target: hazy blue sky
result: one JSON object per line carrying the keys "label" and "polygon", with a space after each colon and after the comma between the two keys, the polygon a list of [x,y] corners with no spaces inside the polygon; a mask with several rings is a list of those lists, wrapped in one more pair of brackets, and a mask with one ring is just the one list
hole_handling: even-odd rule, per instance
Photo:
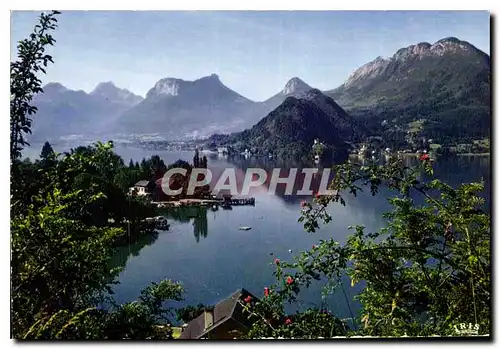
{"label": "hazy blue sky", "polygon": [[[43,83],[57,81],[72,89],[92,90],[98,82],[109,81],[143,96],[160,78],[174,77],[192,80],[216,72],[224,84],[251,99],[263,100],[278,92],[291,77],[298,76],[315,88],[330,89],[341,84],[353,70],[378,56],[389,57],[399,48],[425,41],[431,43],[448,36],[454,36],[467,41],[489,54],[490,29],[489,12],[300,12],[293,11],[273,12],[117,12],[62,12],[59,19],[59,28],[55,34],[56,46],[51,50],[56,64],[49,68]],[[38,13],[28,12],[13,12],[11,18],[11,59],[15,58],[15,43],[27,35],[35,24]]]}

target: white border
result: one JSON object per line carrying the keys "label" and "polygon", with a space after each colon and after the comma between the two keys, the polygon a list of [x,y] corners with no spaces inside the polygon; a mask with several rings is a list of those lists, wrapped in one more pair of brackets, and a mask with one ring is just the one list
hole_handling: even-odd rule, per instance
{"label": "white border", "polygon": [[71,10],[193,10],[488,10],[493,8],[495,2],[486,0],[477,0],[467,3],[467,6],[462,6],[459,2],[447,0],[443,1],[436,1],[422,0],[417,3],[393,1],[389,0],[369,1],[350,1],[342,2],[318,0],[300,1],[274,1],[264,0],[242,1],[214,0],[209,1],[193,0],[185,0],[181,2],[153,1],[134,1],[126,0],[118,2],[112,1],[97,1],[73,2],[61,0],[49,0],[42,3],[30,0],[15,1],[11,0],[6,2],[9,9],[24,10],[42,10],[46,9]]}
{"label": "white border", "polygon": [[[144,0],[138,1],[107,1],[103,0],[95,1],[91,0],[75,2],[56,0],[40,2],[32,0],[28,1],[3,0],[0,21],[1,28],[0,34],[3,49],[1,66],[2,82],[1,105],[3,109],[1,122],[3,135],[0,139],[1,144],[0,149],[2,168],[1,173],[4,185],[0,187],[0,194],[3,241],[0,245],[3,251],[0,255],[2,259],[1,266],[3,285],[1,292],[1,331],[3,340],[10,338],[10,304],[8,282],[10,278],[10,245],[9,192],[7,185],[10,181],[9,167],[8,122],[9,88],[7,84],[8,76],[7,66],[10,61],[8,54],[10,49],[10,10],[42,10],[47,9],[70,10],[208,10],[222,9],[227,10],[382,10],[490,10],[494,15],[498,15],[498,1],[475,0],[471,2],[453,1],[437,1],[421,0],[417,2],[392,1],[388,0],[368,1],[297,1],[274,1],[264,0],[242,1],[226,1],[218,0],[202,1],[184,0],[179,2],[151,1]],[[337,347],[376,345],[388,345],[391,343],[370,343],[366,342],[360,343],[342,342],[333,344]],[[494,159],[493,164],[497,164],[500,156],[497,147],[497,143],[493,135]],[[494,226],[494,232],[498,232],[497,227],[497,205],[494,204],[493,220]],[[431,345],[435,347],[443,345],[464,346],[468,344],[439,342]],[[498,244],[499,238],[495,237],[493,251],[500,251]],[[15,341],[9,340],[1,348],[15,346]],[[70,345],[86,345],[81,343],[62,343],[61,347],[70,347]],[[494,333],[498,336],[499,321],[494,319],[495,329]],[[493,86],[494,98],[498,101],[498,91]],[[497,302],[498,287],[495,287],[495,311]],[[412,344],[397,342],[397,346],[406,347]],[[202,342],[205,345],[218,346],[219,343]],[[273,343],[273,347],[285,347],[286,344]],[[494,258],[495,262],[494,271],[497,270],[499,258]],[[500,126],[500,120],[494,123],[496,132]],[[497,44],[498,38],[492,33],[492,40]],[[308,342],[302,345],[312,346],[321,345]],[[498,186],[493,186],[494,194],[498,194]],[[36,344],[47,347],[53,343]],[[130,345],[143,345],[143,343],[130,343]],[[241,342],[237,345],[249,345]],[[494,64],[496,68],[496,55]],[[493,311],[494,317],[497,312]]]}

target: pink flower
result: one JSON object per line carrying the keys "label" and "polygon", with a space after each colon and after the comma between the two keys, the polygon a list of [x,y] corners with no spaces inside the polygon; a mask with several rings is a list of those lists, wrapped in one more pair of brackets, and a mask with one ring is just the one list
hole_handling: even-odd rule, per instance
{"label": "pink flower", "polygon": [[317,246],[313,244],[312,247],[312,249],[316,249],[317,247]]}
{"label": "pink flower", "polygon": [[267,297],[269,296],[269,291],[268,287],[264,287],[264,296]]}
{"label": "pink flower", "polygon": [[250,296],[248,296],[243,300],[247,303],[250,303],[252,299],[253,298],[249,295]]}
{"label": "pink flower", "polygon": [[293,321],[289,318],[286,318],[284,322],[286,325],[290,325],[292,322]]}
{"label": "pink flower", "polygon": [[294,280],[293,279],[293,278],[289,276],[286,281],[288,285],[292,284]]}
{"label": "pink flower", "polygon": [[322,198],[321,197],[321,194],[319,193],[318,193],[314,196],[318,199]]}
{"label": "pink flower", "polygon": [[429,160],[429,155],[427,154],[422,154],[424,155],[420,156],[420,160],[423,161]]}
{"label": "pink flower", "polygon": [[274,262],[277,266],[278,264],[279,266],[280,260],[276,258]]}
{"label": "pink flower", "polygon": [[307,201],[301,201],[301,207],[305,207],[307,203],[305,202]]}

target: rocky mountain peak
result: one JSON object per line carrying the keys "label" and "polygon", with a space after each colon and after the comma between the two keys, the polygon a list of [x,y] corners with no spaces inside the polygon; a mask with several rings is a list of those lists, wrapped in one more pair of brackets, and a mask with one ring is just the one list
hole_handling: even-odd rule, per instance
{"label": "rocky mountain peak", "polygon": [[160,96],[158,95],[177,96],[179,93],[180,87],[185,81],[180,79],[169,77],[161,79],[157,82],[151,90],[147,92],[147,97]]}
{"label": "rocky mountain peak", "polygon": [[206,77],[207,78],[209,78],[213,80],[217,80],[220,81],[220,79],[218,75],[219,74],[212,73],[212,74]]}
{"label": "rocky mountain peak", "polygon": [[220,86],[224,86],[220,79],[218,75],[214,73],[210,74],[210,75],[202,77],[192,82],[193,85],[198,85],[203,84],[201,85],[206,86],[208,85],[213,87]]}
{"label": "rocky mountain peak", "polygon": [[282,89],[282,94],[287,95],[289,95],[295,93],[303,92],[312,89],[309,85],[299,78],[297,77],[292,77],[286,84],[283,90]]}
{"label": "rocky mountain peak", "polygon": [[465,42],[463,41],[462,41],[455,37],[448,37],[441,39],[436,42],[437,43],[443,43],[460,44]]}
{"label": "rocky mountain peak", "polygon": [[136,95],[130,91],[126,89],[122,89],[118,87],[111,81],[103,82],[98,84],[90,94],[90,95],[97,96],[113,101],[126,101],[132,104],[140,102],[142,99],[142,97]]}
{"label": "rocky mountain peak", "polygon": [[152,89],[147,93],[147,97],[160,96],[178,96],[184,90],[193,88],[199,85],[204,86],[207,84],[215,86],[216,85],[222,85],[219,76],[214,73],[210,75],[205,76],[193,81],[188,81],[181,79],[170,77],[164,78],[158,81]]}
{"label": "rocky mountain peak", "polygon": [[360,79],[364,79],[374,77],[382,73],[392,60],[383,58],[379,56],[376,59],[364,65],[352,72],[346,81],[344,85],[347,87],[353,84]]}
{"label": "rocky mountain peak", "polygon": [[66,87],[59,83],[53,82],[54,83],[49,83],[42,87],[45,94],[58,93],[68,91],[68,90]]}
{"label": "rocky mountain peak", "polygon": [[379,57],[355,70],[347,79],[344,86],[348,87],[360,80],[370,79],[378,76],[384,73],[390,64],[394,64],[410,62],[413,60],[419,60],[427,57],[436,56],[442,56],[445,54],[464,54],[474,52],[480,52],[474,46],[467,42],[458,39],[454,37],[449,37],[439,40],[433,44],[423,42],[399,49],[391,58],[385,58]]}
{"label": "rocky mountain peak", "polygon": [[448,53],[455,54],[471,52],[478,49],[466,41],[462,41],[454,37],[449,37],[437,41],[432,45],[426,42],[424,42],[398,50],[392,58],[396,60],[405,60],[409,58],[415,58],[420,59],[427,56],[441,56]]}
{"label": "rocky mountain peak", "polygon": [[430,52],[437,55],[442,55],[446,53],[458,53],[462,52],[464,53],[468,52],[477,51],[475,47],[466,41],[462,41],[454,37],[449,37],[440,40],[433,44],[429,49]]}
{"label": "rocky mountain peak", "polygon": [[102,82],[97,85],[91,93],[97,93],[107,91],[114,90],[118,89],[115,84],[111,81],[106,81],[108,82]]}

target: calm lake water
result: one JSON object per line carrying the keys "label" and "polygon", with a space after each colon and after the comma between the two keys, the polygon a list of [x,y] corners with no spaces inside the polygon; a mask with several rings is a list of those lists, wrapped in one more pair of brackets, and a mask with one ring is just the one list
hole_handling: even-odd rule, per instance
{"label": "calm lake water", "polygon": [[[273,283],[274,259],[289,260],[298,252],[309,249],[323,239],[335,238],[342,243],[349,233],[348,225],[364,224],[369,232],[384,226],[383,213],[391,210],[387,198],[390,193],[383,189],[377,196],[371,196],[368,192],[354,197],[346,196],[347,205],[333,204],[328,208],[333,221],[313,234],[304,231],[301,224],[296,221],[300,215],[300,202],[304,197],[270,194],[265,191],[252,192],[256,206],[242,206],[227,210],[194,209],[167,213],[170,229],[130,246],[121,248],[114,261],[116,265],[125,266],[118,278],[119,284],[114,287],[115,299],[118,303],[135,300],[140,294],[140,290],[152,282],[167,278],[183,282],[186,293],[184,302],[172,304],[177,307],[189,304],[215,304],[242,286],[258,297],[262,295],[264,287]],[[467,182],[485,180],[485,197],[489,208],[491,187],[490,156],[461,156],[437,159],[434,166],[435,176],[455,186]],[[312,286],[301,293],[302,306],[321,306],[322,302],[326,303],[330,311],[340,317],[351,317],[351,310],[355,316],[359,307],[352,297],[360,289],[351,287],[349,282],[345,282],[344,288],[348,301],[341,288],[322,300],[321,283]],[[116,151],[127,163],[131,158],[135,161],[157,154],[168,164],[180,159],[192,162],[193,152],[174,152],[136,148],[128,146],[116,145]],[[254,159],[240,159],[235,162],[216,156],[209,158],[209,168],[220,169],[231,167],[244,171],[248,167],[286,167],[267,158],[262,164]],[[25,151],[25,156],[35,157],[40,152],[41,146]],[[55,151],[68,150],[62,145],[55,145]],[[251,230],[246,231],[238,230],[239,226],[251,226]]]}

